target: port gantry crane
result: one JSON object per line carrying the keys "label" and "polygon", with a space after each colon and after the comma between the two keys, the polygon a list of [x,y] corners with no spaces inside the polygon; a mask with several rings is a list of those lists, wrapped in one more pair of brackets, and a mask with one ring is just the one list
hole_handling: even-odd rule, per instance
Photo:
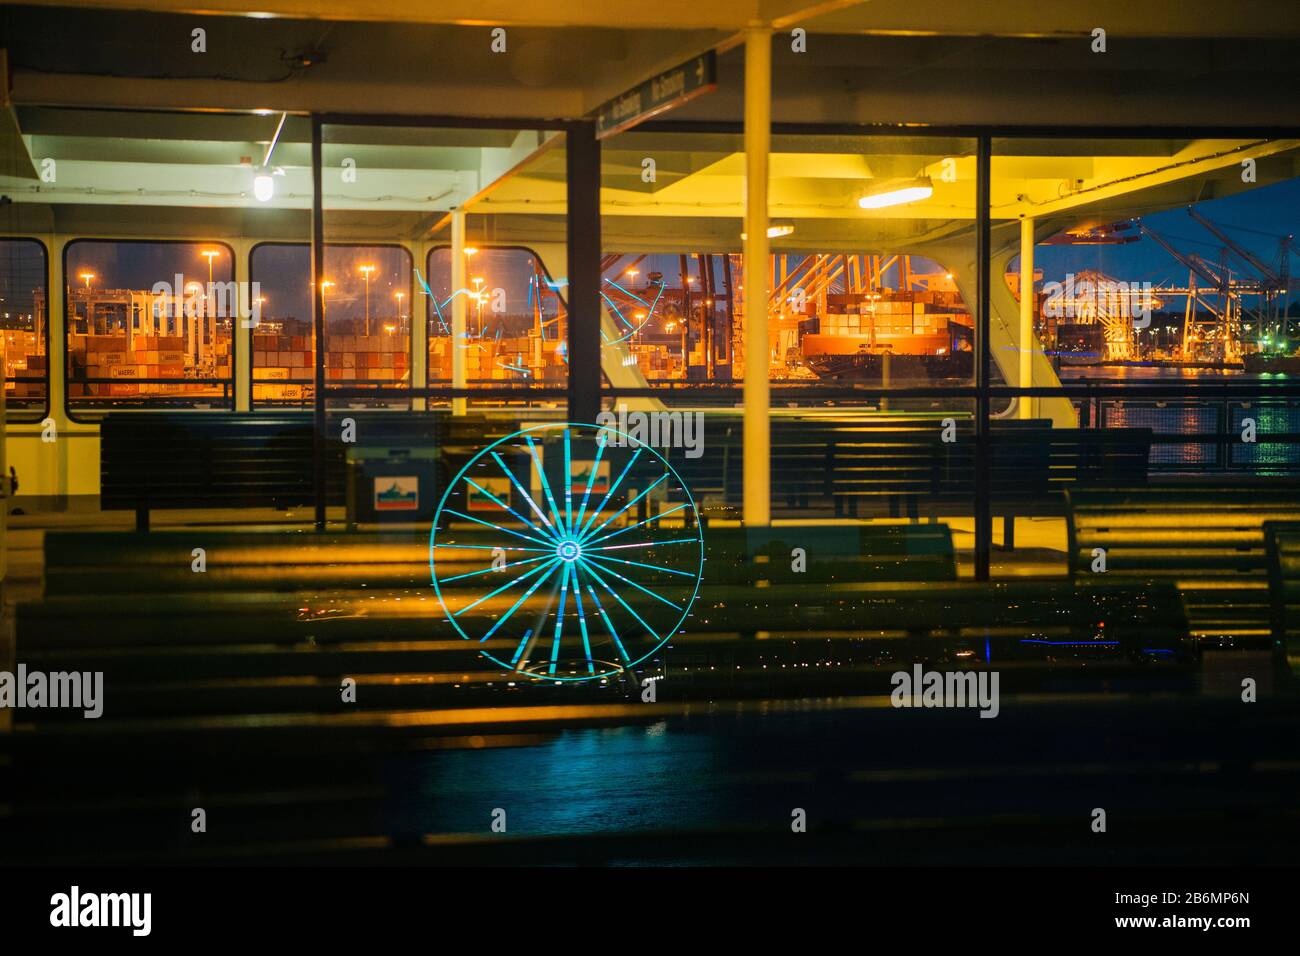
{"label": "port gantry crane", "polygon": [[[1229,363],[1239,360],[1242,354],[1243,315],[1257,319],[1261,332],[1266,324],[1277,325],[1284,309],[1290,282],[1289,273],[1290,235],[1280,241],[1280,264],[1275,268],[1229,237],[1222,229],[1189,207],[1189,215],[1223,244],[1219,263],[1213,264],[1195,253],[1184,253],[1158,232],[1138,219],[1133,220],[1142,235],[1149,237],[1178,262],[1190,270],[1187,288],[1161,290],[1167,294],[1187,296],[1181,351],[1183,360],[1194,360],[1199,345],[1212,345],[1216,354],[1212,357]],[[1231,253],[1259,276],[1235,280],[1227,258]],[[1262,308],[1247,309],[1244,302],[1245,297],[1263,298]],[[1200,319],[1198,305],[1212,316],[1208,323]],[[1200,329],[1202,325],[1212,326],[1209,330]]]}

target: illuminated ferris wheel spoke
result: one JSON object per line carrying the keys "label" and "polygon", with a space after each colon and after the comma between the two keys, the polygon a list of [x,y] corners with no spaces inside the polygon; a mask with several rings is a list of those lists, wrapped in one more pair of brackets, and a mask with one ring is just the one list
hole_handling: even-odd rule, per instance
{"label": "illuminated ferris wheel spoke", "polygon": [[618,306],[614,303],[612,299],[603,292],[600,293],[602,297],[618,317],[630,330],[635,331],[635,327],[624,317]]}
{"label": "illuminated ferris wheel spoke", "polygon": [[630,663],[631,659],[622,643],[610,617],[599,600],[598,595],[589,583],[587,589],[598,611],[598,616],[603,619],[617,649],[624,661]]}
{"label": "illuminated ferris wheel spoke", "polygon": [[581,527],[591,491],[595,482],[601,460],[607,443],[603,437],[597,441],[597,449],[595,459],[592,465],[577,517],[570,527]]}
{"label": "illuminated ferris wheel spoke", "polygon": [[634,293],[626,289],[612,279],[606,279],[612,286],[630,297],[643,304],[646,304],[644,299],[641,298]]}
{"label": "illuminated ferris wheel spoke", "polygon": [[443,582],[448,583],[466,578],[503,571],[505,569],[548,560],[546,556],[531,558],[505,564],[498,567],[494,566],[445,578]]}
{"label": "illuminated ferris wheel spoke", "polygon": [[570,431],[566,429],[563,436],[564,446],[564,470],[563,474],[565,505],[565,526],[567,532],[572,529],[572,493],[571,444]]}
{"label": "illuminated ferris wheel spoke", "polygon": [[568,584],[571,569],[571,565],[565,564],[562,573],[560,599],[560,603],[556,618],[550,662],[549,673],[554,675],[559,657],[561,641],[563,630],[563,623],[569,589]]}
{"label": "illuminated ferris wheel spoke", "polygon": [[534,631],[530,627],[524,634],[511,660],[511,666],[515,666],[518,662],[526,647]]}
{"label": "illuminated ferris wheel spoke", "polygon": [[547,535],[548,533],[535,525],[499,499],[489,491],[478,484],[467,476],[465,481],[493,502],[522,522],[534,531],[542,535]]}
{"label": "illuminated ferris wheel spoke", "polygon": [[556,558],[547,564],[535,569],[528,571],[492,592],[478,599],[451,615],[457,617],[467,612],[478,605],[507,590],[524,579],[553,567],[560,559]]}
{"label": "illuminated ferris wheel spoke", "polygon": [[[585,544],[583,548],[584,552],[597,551],[620,550],[651,547],[657,547],[663,545],[668,545],[688,543],[698,543],[699,538],[683,538],[664,541],[650,541],[610,546],[594,547]],[[534,550],[532,549],[520,549],[524,550]]]}
{"label": "illuminated ferris wheel spoke", "polygon": [[636,503],[646,496],[669,477],[666,471],[662,476],[629,501],[619,510],[610,516],[592,531],[584,533],[582,540],[586,540],[600,531],[616,518],[630,510]]}
{"label": "illuminated ferris wheel spoke", "polygon": [[593,545],[631,531],[689,507],[686,503],[659,513],[627,527],[593,540],[584,539],[583,544],[584,550],[589,550]]}
{"label": "illuminated ferris wheel spoke", "polygon": [[547,527],[548,533],[554,535],[558,533],[550,521],[520,482],[515,474],[507,467],[495,451],[491,455],[503,472],[509,479],[534,511]]}
{"label": "illuminated ferris wheel spoke", "polygon": [[573,581],[573,595],[583,644],[585,659],[587,665],[588,673],[594,674],[594,667],[584,608],[582,603],[581,594],[582,586],[575,568],[572,573]]}
{"label": "illuminated ferris wheel spoke", "polygon": [[[638,589],[653,598],[662,602],[678,611],[683,610],[678,605],[656,593],[646,588],[615,570],[603,565],[599,566],[601,570]],[[586,559],[585,558],[582,560],[585,565]],[[595,559],[598,560],[608,560],[606,559]],[[591,565],[586,565],[590,569]]]}
{"label": "illuminated ferris wheel spoke", "polygon": [[530,436],[524,436],[535,468],[540,479],[545,496],[551,507],[555,522],[559,526],[559,533],[567,532],[567,525],[560,520],[559,509],[544,470],[541,458]]}
{"label": "illuminated ferris wheel spoke", "polygon": [[[691,502],[690,495],[667,460],[652,448],[627,436],[631,448],[611,482],[611,430],[606,426],[556,423],[532,426],[488,444],[463,465],[442,493],[430,539],[430,566],[434,587],[449,624],[494,664],[535,679],[560,682],[595,679],[640,666],[679,631],[697,595],[703,563],[702,528],[689,520],[671,529],[653,522],[695,504],[679,506],[645,521],[633,522],[637,508],[666,494]],[[474,512],[453,509],[450,502],[463,498],[473,505]],[[462,545],[455,539],[471,524],[475,535]],[[482,553],[508,554],[490,568]],[[589,469],[579,488],[573,471]],[[512,543],[498,552],[494,537]],[[672,544],[659,551],[635,550]]]}
{"label": "illuminated ferris wheel spoke", "polygon": [[[550,575],[547,579],[555,582],[551,587],[544,606],[536,616],[533,628],[535,641],[542,637],[547,619],[550,617],[552,609],[560,592],[563,578],[557,579]],[[562,567],[567,568],[568,564],[562,562]],[[531,655],[526,655],[525,660],[531,659]]]}
{"label": "illuminated ferris wheel spoke", "polygon": [[582,562],[581,567],[589,574],[611,595],[658,641],[663,640],[647,622],[614,590],[609,586],[590,564]]}
{"label": "illuminated ferris wheel spoke", "polygon": [[578,535],[579,539],[585,537],[586,528],[595,522],[604,506],[621,485],[623,480],[636,462],[645,446],[637,448],[634,454],[617,479],[611,486],[593,512],[587,522],[587,526],[579,530]]}
{"label": "illuminated ferris wheel spoke", "polygon": [[[550,578],[555,568],[551,567],[553,571],[537,579],[524,594],[488,631],[480,641],[485,641],[493,635],[525,602],[536,590]],[[530,628],[527,633],[532,634],[534,630]],[[557,558],[555,564],[562,563]]]}
{"label": "illuminated ferris wheel spoke", "polygon": [[655,306],[663,295],[665,289],[665,285],[661,283],[658,287],[658,291],[653,302],[649,303],[649,308],[652,313]]}
{"label": "illuminated ferris wheel spoke", "polygon": [[517,532],[451,509],[445,509],[447,514],[457,517],[491,528],[537,544],[546,545],[551,543],[519,532]]}
{"label": "illuminated ferris wheel spoke", "polygon": [[467,545],[448,543],[437,543],[436,548],[478,550],[486,550],[493,551],[497,550],[510,551],[553,553],[554,548],[530,548],[520,547],[512,544],[502,545]]}
{"label": "illuminated ferris wheel spoke", "polygon": [[[615,562],[626,565],[635,566],[687,577],[695,577],[692,573],[662,566],[627,560],[589,554],[584,554],[584,559],[596,560],[603,562]],[[530,559],[535,561],[540,559]]]}

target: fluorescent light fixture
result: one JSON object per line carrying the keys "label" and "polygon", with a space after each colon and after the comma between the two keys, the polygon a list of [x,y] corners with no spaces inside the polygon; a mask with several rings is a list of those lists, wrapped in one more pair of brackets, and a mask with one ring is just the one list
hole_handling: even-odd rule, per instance
{"label": "fluorescent light fixture", "polygon": [[[766,234],[769,239],[783,237],[791,235],[795,230],[794,223],[782,222],[771,224],[766,231]],[[747,240],[747,233],[742,231],[741,236],[742,241]]]}
{"label": "fluorescent light fixture", "polygon": [[274,192],[274,184],[273,179],[269,171],[263,169],[256,174],[253,181],[253,192],[256,199],[261,202],[266,202],[272,199]]}
{"label": "fluorescent light fixture", "polygon": [[869,189],[867,193],[858,200],[858,205],[864,209],[879,209],[918,201],[929,198],[933,193],[932,183],[929,177],[920,177],[912,180],[898,181]]}

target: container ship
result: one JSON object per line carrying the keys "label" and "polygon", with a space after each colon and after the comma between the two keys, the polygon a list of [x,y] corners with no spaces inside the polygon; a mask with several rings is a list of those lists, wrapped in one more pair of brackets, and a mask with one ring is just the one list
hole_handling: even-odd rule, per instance
{"label": "container ship", "polygon": [[827,311],[802,323],[798,358],[817,378],[835,381],[859,381],[884,384],[950,384],[970,381],[974,371],[972,321],[955,289],[832,294],[827,296]]}

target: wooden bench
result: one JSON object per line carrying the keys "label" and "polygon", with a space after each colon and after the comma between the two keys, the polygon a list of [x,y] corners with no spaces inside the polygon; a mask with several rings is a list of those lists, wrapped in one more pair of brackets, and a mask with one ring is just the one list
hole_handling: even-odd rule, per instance
{"label": "wooden bench", "polygon": [[[314,425],[310,413],[134,412],[109,414],[101,421],[101,509],[136,511],[138,531],[149,530],[149,511],[162,509],[266,507],[285,508],[315,504],[313,461]],[[443,412],[351,412],[330,412],[325,450],[327,504],[338,505],[344,502],[346,448],[341,439],[341,421],[346,417],[356,421],[355,447],[400,446],[458,450],[439,466],[444,471],[488,443],[518,429],[516,420],[473,416],[453,417]]]}
{"label": "wooden bench", "polygon": [[[32,670],[102,670],[110,696],[106,718],[299,711],[325,713],[361,709],[487,706],[491,704],[614,701],[626,696],[629,681],[556,685],[523,681],[479,656],[481,648],[501,656],[513,645],[505,638],[482,645],[461,640],[444,621],[435,603],[392,591],[309,601],[274,593],[195,595],[61,597],[18,607],[19,658]],[[1081,586],[1062,581],[1007,582],[877,582],[866,583],[704,585],[687,625],[641,672],[673,674],[669,695],[791,696],[882,691],[882,675],[920,660],[1016,669],[1031,687],[1067,675],[1077,683],[1104,680],[1111,686],[1149,679],[1155,666],[1176,668],[1188,664],[1187,628],[1175,588],[1112,584]],[[337,688],[345,675],[359,682],[358,704],[343,704]],[[470,628],[483,628],[497,612],[483,609],[462,618]],[[29,711],[23,721],[68,720],[62,711]],[[628,596],[629,603],[644,610],[647,601]]]}
{"label": "wooden bench", "polygon": [[[942,517],[971,511],[975,491],[975,442],[972,422],[957,419],[954,441],[944,442],[940,419],[857,420],[809,418],[772,420],[771,480],[773,513],[778,516],[893,517]],[[1017,516],[1064,515],[1065,507],[1061,491],[1072,486],[1145,484],[1152,436],[1150,428],[1056,429],[1044,420],[994,422],[990,445],[990,508],[1004,519],[1004,547],[1014,547],[1014,521]],[[739,517],[743,496],[743,430],[738,418],[706,418],[704,457],[675,464],[705,517]]]}
{"label": "wooden bench", "polygon": [[[120,413],[107,414],[101,422],[101,478],[100,505],[103,510],[135,510],[138,530],[148,530],[150,510],[160,509],[243,507],[288,508],[314,502],[313,453],[314,431],[310,415],[160,412]],[[343,499],[343,445],[330,440],[326,456],[329,504],[340,504]]]}
{"label": "wooden bench", "polygon": [[[337,685],[343,675],[358,680],[364,708],[483,706],[512,698],[512,676],[479,656],[480,649],[502,654],[513,642],[504,639],[481,647],[460,639],[445,622],[429,585],[427,539],[404,532],[343,534],[166,531],[153,534],[49,534],[47,597],[17,608],[18,653],[30,668],[103,671],[114,693],[114,716],[345,710]],[[704,661],[726,661],[725,673],[710,676],[697,667],[681,692],[802,693],[792,669],[779,687],[763,669],[766,663],[806,664],[832,652],[841,669],[817,671],[814,686],[858,693],[885,662],[987,656],[992,648],[1000,660],[1068,667],[1082,659],[1122,665],[1157,654],[1175,657],[1186,632],[1174,589],[1078,589],[1066,582],[958,583],[951,534],[945,524],[896,525],[779,527],[759,530],[715,526],[705,531],[704,583],[685,631],[648,665],[671,667],[676,674]],[[602,689],[570,685],[546,692],[548,701],[618,698],[618,681]],[[485,629],[499,612],[484,605],[460,618],[471,631]],[[196,539],[207,547],[207,572],[189,570]],[[792,549],[804,549],[805,570],[792,569]],[[630,592],[625,599],[637,608],[652,599]],[[38,713],[32,720],[62,720],[58,713]]]}
{"label": "wooden bench", "polygon": [[[1293,488],[1243,482],[1234,486],[1163,485],[1134,488],[1068,490],[1069,575],[1076,581],[1172,582],[1180,589],[1193,635],[1204,639],[1229,641],[1232,646],[1267,646],[1271,636],[1265,522],[1300,519],[1300,497]],[[1102,550],[1106,559],[1104,574],[1091,570]]]}
{"label": "wooden bench", "polygon": [[[273,528],[259,531],[235,531],[206,529],[157,531],[146,534],[127,532],[47,532],[44,538],[46,595],[172,594],[241,591],[303,591],[430,587],[428,532],[338,532],[288,531]],[[203,549],[204,572],[193,571],[196,547]]]}
{"label": "wooden bench", "polygon": [[[937,504],[947,499],[956,476],[966,465],[965,455],[973,453],[972,424],[958,418],[954,443],[944,443],[941,418],[828,418],[812,416],[797,418],[779,417],[772,419],[771,445],[772,503],[775,515],[791,517],[827,516],[916,517],[921,513],[940,514]],[[708,416],[705,420],[704,457],[673,462],[705,516],[738,517],[743,498],[743,423],[735,416]],[[1046,492],[1048,469],[1047,451],[1041,444],[1021,443],[995,460],[1008,488],[1007,501],[1031,487],[1035,494]],[[968,507],[974,484],[965,476],[963,505]],[[1014,422],[999,426],[999,430],[1022,429],[1026,423]],[[1030,423],[1045,431],[1049,422]]]}

